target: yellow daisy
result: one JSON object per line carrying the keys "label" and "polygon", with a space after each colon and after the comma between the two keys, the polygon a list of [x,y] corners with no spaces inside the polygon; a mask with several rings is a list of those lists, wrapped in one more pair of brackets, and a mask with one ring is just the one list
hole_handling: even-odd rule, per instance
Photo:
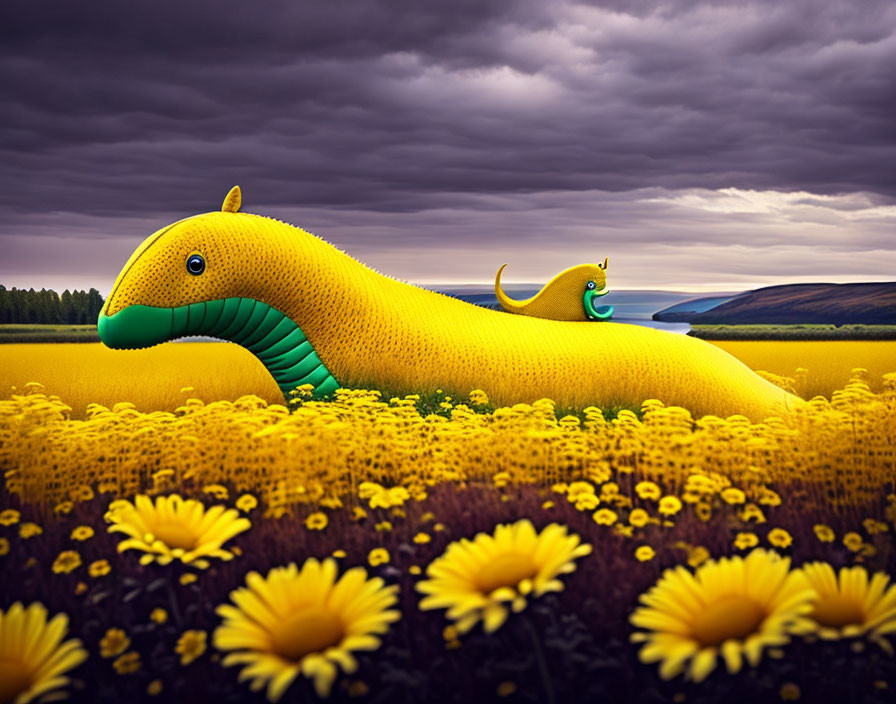
{"label": "yellow daisy", "polygon": [[41,526],[32,522],[25,522],[20,525],[19,534],[22,539],[28,539],[42,534],[43,530]]}
{"label": "yellow daisy", "polygon": [[69,573],[76,569],[83,563],[80,555],[77,551],[69,550],[61,552],[57,557],[52,566],[52,571],[57,574],[64,573]]}
{"label": "yellow daisy", "polygon": [[776,547],[785,548],[789,547],[792,543],[792,537],[786,530],[779,528],[775,528],[770,531],[767,536],[767,539],[770,544]]}
{"label": "yellow daisy", "polygon": [[740,518],[746,522],[754,519],[757,523],[765,523],[766,519],[762,510],[756,504],[748,503],[740,513]]}
{"label": "yellow daisy", "polygon": [[637,560],[642,562],[651,560],[655,555],[655,551],[651,546],[647,545],[643,545],[638,547],[635,551],[635,556]]}
{"label": "yellow daisy", "polygon": [[117,656],[123,653],[130,645],[130,639],[124,630],[117,628],[109,628],[106,632],[100,642],[100,653],[103,658],[108,658]]}
{"label": "yellow daisy", "polygon": [[712,516],[712,508],[710,504],[701,501],[695,504],[694,505],[694,510],[699,520],[705,523],[709,521]]}
{"label": "yellow daisy", "polygon": [[746,499],[744,492],[742,490],[732,487],[724,489],[721,493],[721,498],[727,503],[733,505],[744,504]]}
{"label": "yellow daisy", "polygon": [[864,546],[864,542],[860,534],[856,532],[847,532],[842,539],[843,544],[852,552],[858,552]]}
{"label": "yellow daisy", "polygon": [[786,682],[779,688],[779,696],[782,701],[797,701],[800,699],[801,693],[799,686],[792,682]]}
{"label": "yellow daisy", "polygon": [[368,562],[373,567],[388,563],[390,560],[390,556],[387,550],[383,548],[376,548],[371,550],[368,556]]}
{"label": "yellow daisy", "polygon": [[744,550],[752,548],[758,545],[759,541],[758,537],[755,533],[749,532],[738,532],[733,545],[739,550]]}
{"label": "yellow daisy", "polygon": [[119,675],[133,674],[139,670],[141,666],[140,654],[134,650],[120,655],[113,663],[113,667]]}
{"label": "yellow daisy", "polygon": [[119,553],[132,548],[146,552],[139,561],[144,565],[156,561],[163,566],[176,559],[186,564],[191,563],[200,568],[208,567],[208,558],[232,559],[233,553],[222,548],[223,543],[252,526],[248,519],[239,517],[237,510],[218,505],[207,509],[199,502],[193,499],[185,500],[176,494],[156,497],[155,505],[146,495],[137,495],[133,504],[125,501],[111,512],[109,532],[122,532],[129,537],[118,544]]}
{"label": "yellow daisy", "polygon": [[82,525],[75,528],[71,533],[70,538],[77,541],[84,541],[90,539],[94,534],[93,527]]}
{"label": "yellow daisy", "polygon": [[390,624],[399,619],[399,612],[390,608],[397,603],[397,586],[386,586],[381,578],[368,579],[366,571],[360,567],[350,569],[337,581],[337,562],[330,557],[320,562],[310,557],[299,570],[295,564],[270,570],[266,578],[253,571],[246,578],[247,587],[230,592],[233,603],[219,606],[217,612],[224,621],[213,633],[213,643],[218,650],[231,651],[223,660],[224,666],[245,665],[239,679],[250,679],[252,691],[256,691],[267,685],[268,700],[277,701],[300,673],[313,680],[318,696],[328,696],[339,668],[350,674],[358,668],[352,650],[375,650],[381,643],[377,636],[386,633]]}
{"label": "yellow daisy", "polygon": [[73,508],[73,502],[69,501],[64,501],[54,506],[54,511],[56,514],[63,515],[70,513]]}
{"label": "yellow daisy", "polygon": [[205,652],[207,636],[206,632],[201,630],[189,630],[184,632],[178,640],[176,645],[175,652],[180,656],[180,663],[185,666],[191,663],[198,658]]}
{"label": "yellow daisy", "polygon": [[790,571],[790,560],[758,547],[744,558],[737,556],[708,562],[692,573],[682,566],[666,570],[656,585],[640,596],[641,604],[630,617],[631,624],[646,631],[632,634],[631,641],[645,643],[639,654],[643,663],[661,662],[659,671],[662,678],[669,679],[687,669],[686,675],[697,682],[704,680],[715,667],[717,657],[721,655],[731,673],[740,671],[744,656],[752,667],[758,665],[763,647],[783,645],[789,641],[789,634],[804,625],[805,617],[811,610],[815,593],[800,570]]}
{"label": "yellow daisy", "polygon": [[80,640],[72,639],[62,642],[68,630],[68,616],[59,613],[47,622],[47,610],[41,603],[32,603],[26,609],[21,602],[16,602],[5,612],[0,609],[0,702],[12,702],[24,704],[67,685],[70,679],[63,674],[87,660],[87,651],[83,648]]}
{"label": "yellow daisy", "polygon": [[258,504],[256,497],[251,494],[243,494],[236,500],[235,505],[237,508],[246,513],[250,512],[256,508]]}
{"label": "yellow daisy", "polygon": [[102,559],[91,563],[88,568],[88,572],[91,577],[97,578],[106,575],[112,570],[108,560]]}
{"label": "yellow daisy", "polygon": [[417,589],[427,596],[421,600],[420,609],[447,608],[447,618],[453,619],[462,634],[482,619],[486,633],[491,633],[501,626],[509,615],[508,604],[515,613],[524,609],[528,595],[540,596],[546,592],[563,590],[559,575],[573,572],[576,567],[574,560],[591,553],[591,545],[581,543],[578,535],[568,534],[565,526],[550,524],[538,535],[530,520],[524,519],[512,524],[497,525],[493,534],[479,533],[473,540],[463,539],[449,544],[445,552],[430,564],[426,572],[428,579],[417,583]]}
{"label": "yellow daisy", "polygon": [[692,567],[697,567],[707,561],[711,557],[709,552],[705,547],[697,545],[699,546],[692,546],[688,548],[687,564]]}
{"label": "yellow daisy", "polygon": [[0,525],[7,526],[13,525],[19,522],[20,518],[20,511],[13,509],[7,509],[0,512]]}
{"label": "yellow daisy", "polygon": [[650,516],[645,510],[638,508],[631,510],[629,517],[629,522],[632,526],[639,527],[645,526],[650,520]]}
{"label": "yellow daisy", "polygon": [[896,585],[890,585],[890,577],[880,572],[876,573],[869,579],[867,570],[860,566],[840,568],[839,576],[829,564],[822,562],[812,562],[802,567],[810,586],[816,591],[818,597],[810,614],[811,624],[810,632],[815,632],[823,639],[836,639],[866,634],[890,653],[893,649],[882,636],[896,631]]}
{"label": "yellow daisy", "polygon": [[613,511],[609,509],[600,509],[593,514],[592,517],[595,522],[600,525],[611,525],[615,523],[617,519],[617,514]]}
{"label": "yellow daisy", "polygon": [[662,492],[659,486],[652,482],[648,481],[641,481],[635,486],[635,490],[640,498],[646,500],[659,500],[662,495]]}
{"label": "yellow daisy", "polygon": [[307,529],[312,530],[323,530],[328,524],[328,518],[326,514],[322,512],[314,512],[307,517],[304,522]]}
{"label": "yellow daisy", "polygon": [[668,516],[674,515],[680,511],[682,507],[681,501],[676,496],[668,495],[660,498],[658,510],[660,514]]}

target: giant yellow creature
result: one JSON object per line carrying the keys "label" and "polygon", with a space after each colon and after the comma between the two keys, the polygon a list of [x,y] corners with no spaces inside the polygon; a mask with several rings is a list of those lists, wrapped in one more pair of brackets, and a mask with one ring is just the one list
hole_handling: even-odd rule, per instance
{"label": "giant yellow creature", "polygon": [[547,396],[562,406],[636,406],[649,397],[689,408],[694,414],[743,414],[756,421],[783,414],[800,400],[766,381],[721,349],[698,339],[643,327],[613,323],[590,324],[513,315],[480,307],[389,278],[365,266],[318,237],[272,218],[240,212],[241,192],[235,186],[226,197],[222,210],[189,217],[163,228],[146,239],[125,264],[97,322],[101,341],[113,348],[141,348],[186,335],[204,335],[237,342],[259,357],[284,392],[310,382],[318,397],[340,387],[382,388],[394,393],[426,392],[440,387],[460,398],[474,388],[482,388],[496,404],[528,402]]}

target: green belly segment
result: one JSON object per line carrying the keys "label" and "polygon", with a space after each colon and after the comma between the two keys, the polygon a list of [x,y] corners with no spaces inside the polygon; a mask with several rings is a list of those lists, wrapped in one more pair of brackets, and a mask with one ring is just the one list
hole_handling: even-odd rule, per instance
{"label": "green belly segment", "polygon": [[206,336],[231,341],[245,348],[258,358],[273,377],[285,396],[299,385],[313,384],[313,397],[319,397],[338,389],[340,385],[323,363],[299,326],[281,311],[255,299],[237,297],[195,303],[173,308],[131,305],[110,316],[101,313],[98,323],[98,331],[101,341],[109,347],[120,349],[138,349],[185,336]]}

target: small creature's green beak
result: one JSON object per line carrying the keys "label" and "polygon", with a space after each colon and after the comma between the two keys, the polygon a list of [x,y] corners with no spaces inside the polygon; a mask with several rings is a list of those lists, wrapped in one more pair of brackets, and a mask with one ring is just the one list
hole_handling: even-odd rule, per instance
{"label": "small creature's green beak", "polygon": [[173,309],[136,305],[131,305],[110,316],[101,311],[97,327],[100,339],[106,346],[116,349],[135,349],[149,347],[172,338]]}
{"label": "small creature's green beak", "polygon": [[605,287],[599,290],[586,290],[583,297],[583,302],[586,315],[590,320],[604,320],[609,319],[612,315],[614,310],[613,306],[595,306],[595,300],[609,293],[609,289]]}

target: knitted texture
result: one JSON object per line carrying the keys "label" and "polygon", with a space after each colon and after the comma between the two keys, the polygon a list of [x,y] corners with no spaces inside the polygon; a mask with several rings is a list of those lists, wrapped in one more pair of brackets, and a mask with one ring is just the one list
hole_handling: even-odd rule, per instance
{"label": "knitted texture", "polygon": [[535,295],[522,301],[516,301],[508,297],[501,287],[501,276],[506,264],[497,271],[495,283],[495,293],[501,306],[507,312],[554,320],[584,321],[588,320],[583,303],[583,297],[588,281],[594,281],[596,291],[600,291],[606,287],[606,277],[605,270],[597,264],[584,264],[572,267],[555,276]]}
{"label": "knitted texture", "polygon": [[[173,307],[231,297],[256,299],[282,312],[298,325],[324,364],[343,387],[381,387],[399,393],[429,392],[441,388],[460,397],[479,387],[498,405],[552,398],[559,406],[638,406],[647,398],[658,398],[668,405],[682,405],[696,414],[743,415],[756,421],[783,414],[801,400],[759,377],[733,356],[700,339],[639,326],[544,319],[489,310],[390,278],[367,267],[320,238],[294,226],[267,217],[238,212],[239,199],[230,193],[225,204],[230,210],[206,213],[181,220],[151,235],[128,260],[105,304],[105,314],[110,316],[130,305]],[[201,255],[207,264],[202,275],[191,275],[184,263],[193,254]],[[581,288],[575,297],[581,306]]]}

